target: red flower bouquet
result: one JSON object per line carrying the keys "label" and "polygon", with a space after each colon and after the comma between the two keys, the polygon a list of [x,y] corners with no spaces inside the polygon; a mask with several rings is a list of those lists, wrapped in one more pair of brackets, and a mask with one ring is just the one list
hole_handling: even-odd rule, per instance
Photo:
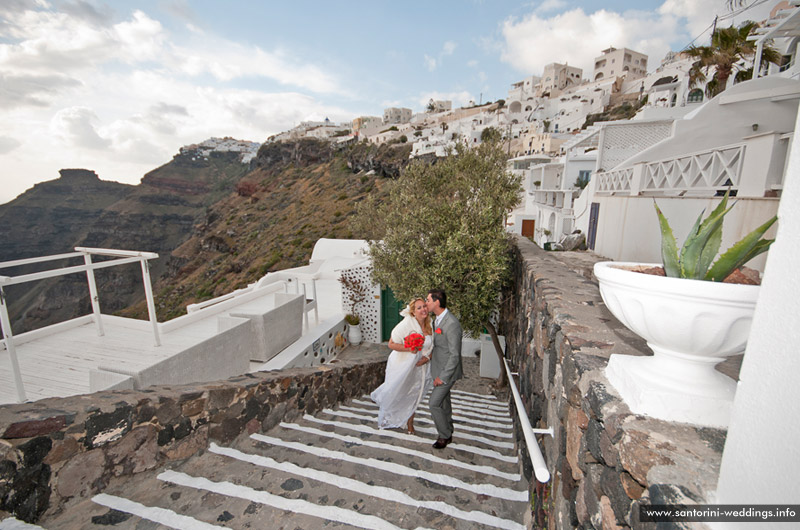
{"label": "red flower bouquet", "polygon": [[425,340],[423,336],[417,333],[412,333],[404,339],[404,347],[409,348],[415,353],[421,350],[424,344]]}

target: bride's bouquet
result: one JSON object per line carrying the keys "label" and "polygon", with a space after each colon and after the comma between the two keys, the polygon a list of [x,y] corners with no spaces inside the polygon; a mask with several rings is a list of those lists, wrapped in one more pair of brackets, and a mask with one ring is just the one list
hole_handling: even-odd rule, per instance
{"label": "bride's bouquet", "polygon": [[404,347],[409,348],[415,353],[421,350],[424,344],[425,338],[421,335],[417,333],[410,333],[404,340]]}

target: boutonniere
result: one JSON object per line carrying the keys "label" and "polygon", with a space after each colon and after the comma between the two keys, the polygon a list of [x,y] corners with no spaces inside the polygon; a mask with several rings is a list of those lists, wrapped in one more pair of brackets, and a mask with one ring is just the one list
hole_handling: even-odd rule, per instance
{"label": "boutonniere", "polygon": [[442,332],[441,328],[436,328],[435,333],[437,334],[441,334]]}

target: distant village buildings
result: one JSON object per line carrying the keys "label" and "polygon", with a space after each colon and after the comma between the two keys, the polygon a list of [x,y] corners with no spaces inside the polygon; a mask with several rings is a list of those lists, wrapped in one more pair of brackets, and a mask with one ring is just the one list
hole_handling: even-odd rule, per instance
{"label": "distant village buildings", "polygon": [[602,51],[602,55],[595,58],[593,80],[598,80],[614,76],[625,76],[629,79],[634,79],[647,76],[647,55],[625,48],[618,49],[611,47]]}
{"label": "distant village buildings", "polygon": [[242,163],[247,164],[255,157],[261,144],[257,142],[238,140],[229,137],[221,138],[212,137],[200,143],[183,146],[179,150],[179,154],[191,156],[193,160],[202,158],[207,160],[212,152],[236,152],[240,153],[240,159]]}
{"label": "distant village buildings", "polygon": [[408,108],[396,108],[392,107],[384,110],[383,124],[398,124],[410,122],[413,114],[412,109]]}

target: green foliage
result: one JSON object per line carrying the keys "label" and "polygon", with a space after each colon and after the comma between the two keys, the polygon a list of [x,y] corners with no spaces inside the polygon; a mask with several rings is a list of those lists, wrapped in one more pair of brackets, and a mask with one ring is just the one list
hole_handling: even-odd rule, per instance
{"label": "green foliage", "polygon": [[509,274],[509,237],[503,226],[506,213],[519,203],[522,191],[520,178],[506,172],[506,157],[499,142],[487,142],[472,150],[459,146],[447,157],[432,165],[416,161],[394,182],[387,200],[380,204],[367,200],[360,205],[354,224],[368,236],[376,281],[389,286],[402,301],[425,295],[430,288],[444,288],[448,295],[448,306],[458,315],[465,330],[473,334],[481,332],[492,311],[496,308],[501,287]]}
{"label": "green foliage", "polygon": [[[706,93],[707,97],[713,97],[727,88],[728,79],[733,75],[739,81],[752,77],[752,72],[748,75],[743,64],[745,59],[754,57],[756,52],[755,41],[747,40],[759,26],[756,22],[748,21],[737,27],[719,28],[713,33],[710,46],[691,46],[685,51],[688,55],[696,59],[689,72],[690,87],[695,87],[706,82],[708,73],[713,70],[713,75],[706,85]],[[780,64],[781,54],[770,45],[765,45],[762,50],[760,69],[770,63]]]}
{"label": "green foliage", "polygon": [[719,204],[705,220],[701,212],[685,241],[679,253],[676,240],[666,218],[656,204],[655,206],[660,226],[662,238],[661,250],[663,267],[667,276],[672,277],[721,282],[734,271],[758,255],[766,251],[774,240],[765,240],[761,237],[778,220],[776,215],[731,247],[712,264],[720,248],[722,236],[722,228],[724,217],[734,206],[727,207],[730,189]]}
{"label": "green foliage", "polygon": [[481,142],[499,142],[502,138],[502,134],[497,128],[493,127],[485,127],[481,132]]}

